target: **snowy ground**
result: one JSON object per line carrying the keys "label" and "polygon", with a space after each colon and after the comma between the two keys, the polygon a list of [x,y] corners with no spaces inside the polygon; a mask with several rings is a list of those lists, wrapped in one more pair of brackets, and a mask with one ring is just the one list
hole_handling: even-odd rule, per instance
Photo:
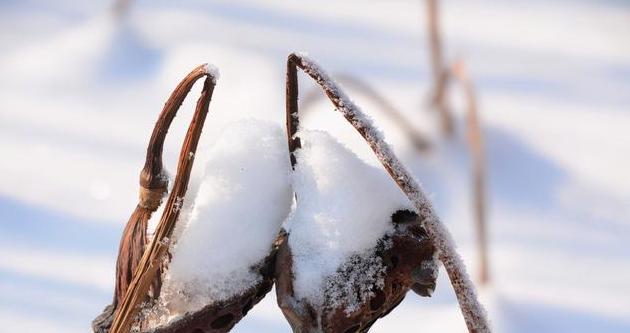
{"label": "snowy ground", "polygon": [[[134,1],[128,18],[116,20],[109,13],[109,2],[11,0],[0,2],[0,276],[0,326],[10,332],[83,332],[112,295],[115,256],[120,233],[136,202],[138,176],[150,130],[170,90],[186,72],[202,62],[212,62],[222,70],[202,141],[208,145],[228,121],[246,117],[266,118],[282,124],[284,110],[284,62],[289,51],[304,50],[333,73],[351,73],[368,81],[408,115],[409,121],[438,140],[436,119],[425,109],[430,77],[422,1],[289,1],[269,3],[258,1]],[[623,1],[525,1],[513,2],[446,0],[442,10],[448,59],[465,58],[478,87],[489,166],[490,223],[492,284],[481,292],[497,332],[630,332],[630,134],[630,6]],[[378,122],[403,159],[424,184],[454,236],[472,272],[475,264],[467,154],[461,137],[450,143],[444,141],[432,155],[420,155],[360,96],[348,91]],[[461,332],[466,329],[443,273],[433,298],[427,300],[411,295],[397,310],[374,326],[373,332],[420,331]],[[305,125],[329,130],[371,163],[376,163],[354,132],[322,101]],[[234,332],[289,332],[272,293],[235,328]],[[187,101],[165,147],[166,163],[173,170],[193,102]],[[454,94],[458,121],[462,123],[461,96]]]}

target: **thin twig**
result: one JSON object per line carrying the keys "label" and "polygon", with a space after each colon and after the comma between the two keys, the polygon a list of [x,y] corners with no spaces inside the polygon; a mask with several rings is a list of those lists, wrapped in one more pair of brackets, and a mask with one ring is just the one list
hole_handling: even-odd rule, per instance
{"label": "thin twig", "polygon": [[299,123],[298,114],[298,101],[297,68],[301,69],[319,84],[336,108],[364,138],[386,170],[412,203],[419,215],[424,218],[422,224],[430,238],[438,250],[438,255],[446,270],[456,294],[459,304],[469,331],[479,333],[491,332],[489,324],[482,306],[477,298],[474,286],[468,277],[463,263],[455,248],[450,234],[440,221],[416,180],[411,175],[394,154],[389,145],[384,141],[380,132],[374,126],[371,121],[339,88],[317,64],[304,55],[300,54],[290,54],[287,61],[286,114],[288,142],[292,165],[295,165],[294,150],[300,146],[300,139],[296,135]]}
{"label": "thin twig", "polygon": [[478,117],[477,102],[474,85],[469,76],[463,61],[458,61],[453,66],[452,71],[454,75],[460,82],[465,95],[467,107],[467,128],[468,146],[472,160],[472,169],[475,217],[477,230],[477,238],[479,261],[479,280],[481,285],[486,285],[489,281],[489,262],[487,246],[487,233],[486,222],[485,173],[486,175],[485,156],[482,134]]}
{"label": "thin twig", "polygon": [[[345,74],[335,75],[336,81],[356,91],[369,98],[378,108],[374,108],[385,115],[396,124],[413,144],[415,148],[422,152],[430,150],[431,146],[431,142],[415,128],[412,126],[410,121],[388,100],[374,88],[365,82],[351,75]],[[304,113],[306,112],[313,103],[323,96],[319,89],[313,89],[302,98],[301,106]]]}
{"label": "thin twig", "polygon": [[446,91],[448,80],[448,70],[444,68],[443,53],[439,23],[439,15],[438,0],[426,0],[427,4],[427,20],[429,35],[429,48],[431,52],[431,66],[433,78],[433,85],[431,102],[433,106],[440,114],[442,129],[443,133],[448,136],[452,136],[454,132],[453,118],[451,112],[446,96]]}
{"label": "thin twig", "polygon": [[[195,81],[202,77],[206,76],[201,94],[197,103],[194,115],[189,126],[179,157],[177,172],[171,193],[166,204],[163,214],[155,232],[155,235],[143,255],[125,295],[117,310],[110,333],[128,333],[138,310],[138,306],[145,298],[149,288],[155,279],[157,271],[168,248],[168,242],[180,213],[180,207],[185,196],[194,160],[190,158],[195,153],[208,110],[215,84],[215,78],[206,65],[202,65],[191,72],[178,86],[165,106],[165,110],[172,107],[178,108]],[[141,180],[141,184],[150,185],[157,181],[153,172],[161,166],[161,158],[148,159],[142,174],[148,177]],[[147,156],[161,156],[163,139],[158,133],[154,132]],[[168,112],[163,112],[158,122],[170,123],[175,115]]]}
{"label": "thin twig", "polygon": [[114,13],[117,17],[121,17],[125,15],[128,12],[131,0],[115,0],[113,5],[113,9]]}

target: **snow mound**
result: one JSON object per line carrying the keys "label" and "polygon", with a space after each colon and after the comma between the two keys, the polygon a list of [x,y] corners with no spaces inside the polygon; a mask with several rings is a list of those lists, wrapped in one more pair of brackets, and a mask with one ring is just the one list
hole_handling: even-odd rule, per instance
{"label": "snow mound", "polygon": [[290,183],[290,166],[285,135],[279,126],[270,122],[250,120],[240,121],[226,127],[215,143],[208,151],[207,160],[203,162],[204,173],[197,192],[192,204],[189,213],[184,212],[174,233],[175,242],[171,246],[172,260],[165,275],[159,303],[166,308],[171,319],[188,311],[195,311],[209,304],[238,295],[258,282],[261,278],[250,269],[262,261],[268,254],[274,240],[291,208],[292,194]]}
{"label": "snow mound", "polygon": [[[384,270],[379,258],[375,258],[374,251],[382,238],[395,230],[390,218],[397,209],[412,209],[407,199],[383,169],[372,167],[327,133],[318,131],[303,131],[299,134],[303,147],[296,152],[297,164],[292,178],[294,190],[297,196],[297,206],[285,226],[289,233],[289,243],[293,256],[294,290],[297,298],[304,298],[313,304],[320,305],[325,303],[334,307],[343,303],[350,309],[370,295],[372,287],[382,285]],[[348,297],[347,292],[334,286],[348,285],[348,278],[354,286],[359,286],[360,298]],[[348,267],[362,264],[350,272]],[[324,300],[324,291],[328,291],[328,299]]]}

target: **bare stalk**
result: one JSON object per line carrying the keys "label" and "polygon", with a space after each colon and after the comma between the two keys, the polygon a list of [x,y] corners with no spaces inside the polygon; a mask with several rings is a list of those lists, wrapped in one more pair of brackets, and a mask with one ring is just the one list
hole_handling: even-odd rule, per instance
{"label": "bare stalk", "polygon": [[491,332],[490,327],[483,308],[477,298],[474,286],[468,277],[463,263],[455,248],[450,234],[440,221],[419,185],[394,154],[389,145],[384,141],[380,132],[374,126],[371,121],[339,88],[317,64],[304,55],[300,54],[290,54],[287,61],[286,114],[288,142],[292,165],[295,165],[294,150],[300,147],[300,139],[296,135],[299,123],[298,114],[298,99],[297,68],[301,69],[319,84],[336,108],[364,138],[386,170],[412,203],[419,215],[424,218],[422,224],[438,251],[438,255],[446,270],[456,294],[461,310],[469,331],[479,333]]}
{"label": "bare stalk", "polygon": [[[401,131],[405,134],[410,142],[412,142],[416,149],[422,152],[430,150],[431,146],[431,142],[415,128],[411,124],[406,118],[401,111],[396,108],[391,102],[370,85],[354,76],[341,74],[335,76],[338,82],[356,91],[369,98],[378,107],[374,110],[377,110],[385,115],[396,124]],[[302,100],[301,106],[304,113],[311,108],[308,108],[323,95],[317,88],[307,93]]]}
{"label": "bare stalk", "polygon": [[177,110],[196,81],[206,75],[201,95],[198,100],[193,118],[190,124],[179,156],[178,167],[172,190],[165,207],[164,212],[158,225],[153,239],[148,245],[142,256],[124,296],[117,309],[110,332],[115,333],[128,333],[138,311],[138,307],[145,298],[151,285],[156,279],[157,272],[168,248],[168,242],[177,221],[186,192],[194,160],[194,156],[206,117],[215,84],[215,78],[208,70],[207,65],[202,65],[193,70],[177,87],[165,105],[152,136],[147,153],[147,160],[141,175],[141,186],[145,188],[153,188],[164,182],[158,171],[162,169],[161,155],[166,132],[175,115],[174,110]]}
{"label": "bare stalk", "polygon": [[485,173],[486,175],[485,156],[482,136],[478,117],[477,102],[474,85],[469,76],[463,61],[454,63],[452,71],[454,75],[460,82],[465,95],[467,107],[467,128],[468,146],[472,160],[473,193],[476,225],[479,262],[479,280],[481,285],[486,285],[489,281],[489,262],[487,244],[486,212]]}
{"label": "bare stalk", "polygon": [[429,48],[431,51],[431,65],[433,80],[432,96],[431,101],[433,106],[440,114],[442,129],[443,133],[448,136],[452,136],[454,131],[453,119],[446,96],[446,91],[448,79],[448,70],[445,69],[443,58],[443,53],[439,23],[439,15],[438,0],[426,0],[427,4],[427,18],[429,37]]}
{"label": "bare stalk", "polygon": [[[143,254],[147,241],[146,232],[148,220],[161,204],[162,199],[167,191],[168,181],[163,171],[162,154],[164,141],[170,126],[181,104],[196,80],[205,74],[205,66],[199,66],[188,75],[176,88],[167,101],[155,125],[148,145],[144,168],[140,174],[140,181],[139,202],[127,223],[120,241],[116,267],[115,291],[113,301],[92,323],[94,332],[107,332],[112,324],[114,313],[123,299]],[[159,287],[159,280],[153,285],[155,293]]]}
{"label": "bare stalk", "polygon": [[116,16],[121,17],[125,15],[128,12],[131,0],[115,0],[113,6],[113,11]]}

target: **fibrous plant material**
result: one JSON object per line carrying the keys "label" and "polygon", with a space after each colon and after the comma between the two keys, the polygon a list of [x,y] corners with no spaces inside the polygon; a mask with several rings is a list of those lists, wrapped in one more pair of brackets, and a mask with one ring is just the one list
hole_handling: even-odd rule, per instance
{"label": "fibrous plant material", "polygon": [[[161,219],[153,238],[144,251],[141,258],[133,272],[133,276],[124,295],[117,305],[113,322],[110,329],[110,333],[128,333],[139,310],[138,306],[145,300],[150,287],[157,280],[158,272],[168,248],[168,239],[172,233],[180,213],[181,201],[185,196],[194,159],[189,156],[194,156],[206,117],[217,76],[216,71],[207,65],[202,65],[193,70],[176,88],[167,102],[158,120],[147,151],[147,158],[145,166],[141,174],[141,185],[145,188],[151,189],[163,186],[162,163],[161,158],[164,140],[167,130],[175,115],[177,110],[196,81],[202,77],[206,77],[198,102],[180,153],[176,176]],[[161,200],[161,192],[159,198],[155,196],[157,200]]]}
{"label": "fibrous plant material", "polygon": [[467,114],[467,140],[472,162],[473,193],[478,252],[479,259],[478,278],[480,283],[484,285],[488,283],[490,278],[489,273],[489,264],[487,244],[486,210],[485,176],[486,172],[484,148],[477,108],[477,101],[473,82],[467,72],[466,67],[463,61],[458,61],[453,66],[452,70],[453,74],[460,82],[462,86],[466,100]]}
{"label": "fibrous plant material", "polygon": [[[440,221],[418,183],[411,175],[393,153],[392,149],[384,141],[381,134],[363,113],[338,87],[319,66],[303,54],[290,54],[287,63],[287,98],[286,102],[287,110],[287,131],[289,146],[289,151],[293,152],[301,146],[300,138],[295,136],[299,124],[298,111],[297,67],[301,69],[319,84],[336,108],[364,138],[386,170],[412,203],[415,213],[419,217],[419,221],[436,250],[439,260],[443,263],[455,292],[469,332],[491,332],[490,327],[484,310],[477,298],[474,286],[467,275],[466,270],[449,233]],[[295,309],[286,297],[291,297],[292,290],[288,288],[282,288],[279,277],[278,282],[279,303],[289,322],[303,322],[304,309]],[[281,247],[278,254],[279,268],[283,268],[280,258],[290,257],[290,254],[284,254],[286,247]],[[291,162],[295,166],[296,156],[291,152]],[[361,322],[357,329],[370,326]],[[289,260],[284,267],[291,265]]]}
{"label": "fibrous plant material", "polygon": [[[431,144],[428,138],[411,125],[411,121],[408,120],[399,109],[394,106],[388,99],[367,83],[353,76],[346,74],[335,75],[336,80],[345,87],[356,91],[369,98],[376,106],[375,110],[382,113],[395,123],[398,128],[402,131],[415,148],[422,152],[430,150]],[[312,104],[320,98],[323,97],[319,89],[313,89],[305,94],[301,101],[301,107],[304,114],[308,113]]]}
{"label": "fibrous plant material", "polygon": [[[121,304],[144,252],[147,241],[146,231],[148,220],[161,204],[163,198],[166,194],[169,180],[163,167],[162,158],[163,145],[170,126],[180,106],[193,85],[198,79],[207,74],[207,65],[202,65],[195,69],[183,79],[173,92],[167,101],[154,127],[147,149],[145,164],[140,175],[140,195],[139,202],[126,225],[120,242],[116,268],[115,292],[112,304],[106,307],[103,313],[96,318],[92,324],[94,332],[107,332],[111,327],[115,312]],[[153,283],[156,290],[159,283]]]}
{"label": "fibrous plant material", "polygon": [[[289,180],[290,166],[286,158],[288,153],[283,130],[275,123],[253,119],[233,123],[224,128],[217,139],[202,158],[200,181],[192,181],[186,201],[194,203],[189,207],[184,205],[175,231],[170,239],[171,245],[169,253],[172,257],[164,271],[159,298],[144,311],[141,330],[154,332],[214,332],[227,332],[255,305],[263,298],[273,285],[273,272],[276,246],[275,242],[282,224],[290,212],[293,197]],[[195,183],[200,183],[195,192]]]}
{"label": "fibrous plant material", "polygon": [[429,42],[429,48],[431,52],[431,67],[433,79],[433,85],[431,102],[433,106],[440,114],[442,129],[445,135],[452,136],[454,131],[453,117],[446,96],[446,89],[448,85],[449,75],[448,69],[444,66],[443,53],[439,21],[439,0],[426,0],[427,8],[427,18]]}

